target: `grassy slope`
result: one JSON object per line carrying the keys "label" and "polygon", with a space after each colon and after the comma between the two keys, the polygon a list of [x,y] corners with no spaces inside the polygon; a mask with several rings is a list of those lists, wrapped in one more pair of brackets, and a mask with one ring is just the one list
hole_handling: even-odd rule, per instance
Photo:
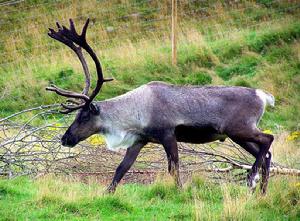
{"label": "grassy slope", "polygon": [[[127,33],[120,32],[115,40],[107,42],[110,37],[104,30],[108,26],[119,26],[127,22],[135,22],[127,19],[112,19],[139,11],[143,13],[139,21],[149,24],[149,19],[158,19],[160,15],[168,15],[169,11],[166,1],[154,1],[150,3],[145,3],[137,1],[128,1],[128,5],[117,8],[113,1],[109,3],[93,2],[89,4],[77,1],[70,5],[61,0],[58,4],[64,13],[56,13],[52,4],[45,4],[40,6],[14,12],[9,15],[10,25],[3,26],[5,31],[19,27],[26,27],[24,36],[17,34],[1,37],[2,43],[0,48],[6,55],[6,60],[13,60],[16,64],[5,66],[0,66],[0,94],[6,95],[1,97],[0,110],[3,116],[25,108],[37,105],[59,101],[56,95],[45,93],[43,88],[53,82],[59,86],[75,90],[81,87],[83,79],[79,64],[72,54],[64,47],[46,38],[45,27],[52,26],[53,20],[64,20],[69,17],[78,17],[77,22],[82,23],[81,15],[90,14],[97,21],[90,29],[90,33],[88,37],[101,55],[101,59],[107,76],[112,75],[116,81],[105,86],[98,99],[113,97],[152,80],[161,80],[177,84],[220,84],[248,86],[262,88],[274,94],[277,100],[276,109],[268,111],[262,122],[262,128],[278,129],[282,127],[292,130],[299,128],[300,90],[300,63],[299,59],[300,47],[299,41],[300,35],[299,10],[294,8],[286,10],[296,5],[289,3],[270,3],[273,1],[260,1],[256,3],[244,1],[235,8],[225,5],[218,4],[207,9],[207,15],[215,15],[199,24],[203,16],[197,9],[199,5],[182,1],[180,11],[190,16],[181,16],[181,24],[178,54],[178,67],[171,67],[169,40],[160,36],[168,36],[169,32],[165,29],[161,31],[162,27],[169,27],[167,22],[155,22],[149,26],[155,31],[148,36],[140,22],[133,26],[136,30],[130,29]],[[95,11],[106,7],[109,13],[102,13],[101,18]],[[211,1],[199,3],[201,7],[211,6],[215,3]],[[41,17],[32,25],[33,19],[37,14]],[[130,31],[140,33],[132,38]],[[28,51],[13,51],[23,47]],[[35,1],[27,1],[28,6]],[[100,29],[99,38],[95,37]],[[25,19],[20,19],[21,12]],[[161,8],[159,12],[152,9]],[[135,7],[129,6],[135,3]]]}
{"label": "grassy slope", "polygon": [[175,188],[172,183],[161,181],[149,186],[132,185],[124,185],[119,188],[115,195],[103,195],[103,188],[94,182],[85,184],[56,177],[46,177],[32,181],[26,178],[19,178],[11,181],[5,180],[0,180],[0,220],[192,220],[295,220],[300,217],[300,193],[299,182],[292,178],[287,181],[284,177],[271,180],[269,191],[266,196],[262,197],[258,194],[250,194],[245,187],[234,185],[215,185],[197,177],[181,191]]}

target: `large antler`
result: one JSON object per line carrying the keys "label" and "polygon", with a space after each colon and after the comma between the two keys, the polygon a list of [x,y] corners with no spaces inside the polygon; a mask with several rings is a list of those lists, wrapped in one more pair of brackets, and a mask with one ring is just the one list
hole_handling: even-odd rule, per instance
{"label": "large antler", "polygon": [[[62,96],[83,100],[84,102],[81,103],[73,100],[68,101],[74,104],[72,106],[63,104],[62,105],[66,110],[62,113],[69,113],[73,111],[89,105],[93,100],[100,90],[104,82],[114,80],[112,79],[104,79],[101,65],[96,55],[92,49],[88,44],[86,40],[86,33],[89,22],[88,18],[82,30],[82,33],[79,35],[76,30],[72,19],[70,19],[70,27],[69,29],[64,26],[62,26],[58,23],[56,23],[58,30],[57,32],[53,29],[49,28],[50,33],[49,31],[48,35],[52,38],[59,41],[68,46],[76,53],[82,65],[85,75],[85,87],[82,93],[78,93],[61,89],[54,85],[46,88],[46,90],[53,91]],[[96,66],[97,74],[98,78],[96,87],[90,96],[88,96],[88,92],[90,87],[90,76],[87,64],[84,58],[81,48],[85,49],[92,58]]]}

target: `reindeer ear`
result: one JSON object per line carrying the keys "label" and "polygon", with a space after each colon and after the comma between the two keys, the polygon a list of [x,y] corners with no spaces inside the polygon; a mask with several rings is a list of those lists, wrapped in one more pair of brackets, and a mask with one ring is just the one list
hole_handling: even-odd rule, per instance
{"label": "reindeer ear", "polygon": [[95,115],[100,113],[100,111],[99,107],[95,105],[94,105],[92,102],[89,106],[90,111],[94,114],[95,114]]}

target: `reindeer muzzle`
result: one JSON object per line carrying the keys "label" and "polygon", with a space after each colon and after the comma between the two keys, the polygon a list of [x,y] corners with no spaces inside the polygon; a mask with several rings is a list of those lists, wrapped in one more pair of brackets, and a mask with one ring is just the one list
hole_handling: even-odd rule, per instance
{"label": "reindeer muzzle", "polygon": [[61,143],[63,146],[70,147],[74,147],[77,143],[78,145],[79,140],[75,137],[71,136],[70,135],[66,133],[66,135],[65,133],[61,139]]}

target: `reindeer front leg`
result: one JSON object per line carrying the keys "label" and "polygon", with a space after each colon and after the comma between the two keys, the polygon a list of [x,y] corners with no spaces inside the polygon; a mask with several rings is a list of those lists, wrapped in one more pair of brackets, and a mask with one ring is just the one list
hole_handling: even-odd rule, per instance
{"label": "reindeer front leg", "polygon": [[107,191],[107,192],[111,193],[115,192],[117,186],[120,181],[133,164],[135,161],[142,147],[146,145],[146,143],[139,142],[128,148],[124,157],[124,158],[120,164],[117,168],[113,179],[110,185],[108,186]]}

